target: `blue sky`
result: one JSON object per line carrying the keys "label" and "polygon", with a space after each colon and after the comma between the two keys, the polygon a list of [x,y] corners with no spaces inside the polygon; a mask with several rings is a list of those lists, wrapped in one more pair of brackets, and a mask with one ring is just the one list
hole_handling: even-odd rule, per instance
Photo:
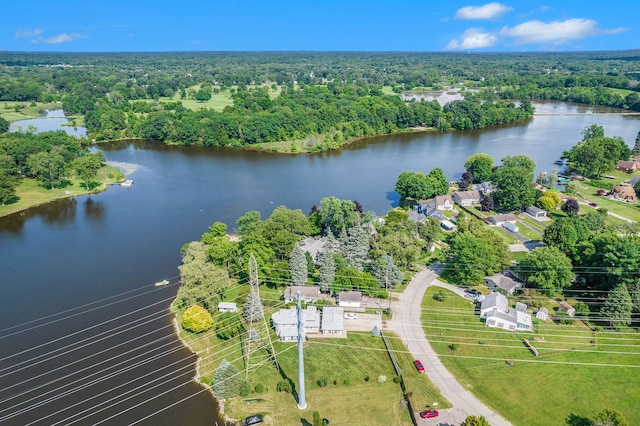
{"label": "blue sky", "polygon": [[5,2],[0,20],[0,50],[21,51],[181,51],[190,50],[228,51],[241,50],[400,51],[578,51],[640,49],[640,2],[633,0],[548,0],[525,0],[498,2],[472,2],[452,0],[331,0],[317,1],[265,0],[261,1],[171,0],[29,0]]}

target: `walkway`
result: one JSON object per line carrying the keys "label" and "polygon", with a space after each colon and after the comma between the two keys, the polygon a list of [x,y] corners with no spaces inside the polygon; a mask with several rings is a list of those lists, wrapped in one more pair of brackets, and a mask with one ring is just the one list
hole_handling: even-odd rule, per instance
{"label": "walkway", "polygon": [[[476,398],[472,393],[465,389],[443,365],[427,340],[421,322],[421,305],[424,294],[429,285],[437,285],[449,288],[447,284],[438,282],[436,273],[432,270],[428,269],[418,273],[400,296],[398,301],[392,301],[393,318],[388,324],[388,329],[398,334],[411,353],[425,365],[426,374],[447,400],[454,406],[450,409],[438,410],[440,414],[438,419],[418,419],[418,424],[423,425],[437,424],[441,426],[450,425],[459,425],[469,415],[483,415],[492,426],[507,426],[511,424],[495,413]],[[462,290],[455,288],[454,292],[461,294]]]}

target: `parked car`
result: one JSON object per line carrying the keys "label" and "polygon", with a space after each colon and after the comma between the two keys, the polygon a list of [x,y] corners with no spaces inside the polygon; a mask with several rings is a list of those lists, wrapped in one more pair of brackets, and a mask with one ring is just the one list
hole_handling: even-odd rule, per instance
{"label": "parked car", "polygon": [[420,412],[420,417],[423,418],[435,418],[439,416],[439,412],[436,410],[427,410]]}
{"label": "parked car", "polygon": [[355,313],[349,313],[345,314],[345,319],[357,319],[357,314]]}
{"label": "parked car", "polygon": [[418,371],[418,372],[422,373],[426,372],[425,371],[423,364],[419,360],[415,360],[414,363],[415,366]]}

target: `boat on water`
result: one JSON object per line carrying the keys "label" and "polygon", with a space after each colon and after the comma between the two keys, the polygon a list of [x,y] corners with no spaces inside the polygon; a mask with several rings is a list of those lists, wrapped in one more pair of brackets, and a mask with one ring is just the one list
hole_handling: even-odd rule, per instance
{"label": "boat on water", "polygon": [[169,281],[165,279],[164,280],[157,282],[154,284],[156,287],[165,286],[169,284]]}
{"label": "boat on water", "polygon": [[131,188],[133,185],[134,181],[132,180],[125,180],[125,181],[120,183],[121,186],[127,188]]}

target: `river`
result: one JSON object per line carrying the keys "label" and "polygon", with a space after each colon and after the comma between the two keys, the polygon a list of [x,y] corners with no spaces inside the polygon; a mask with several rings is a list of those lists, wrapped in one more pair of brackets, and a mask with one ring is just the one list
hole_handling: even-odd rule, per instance
{"label": "river", "polygon": [[606,136],[621,136],[631,146],[640,127],[640,116],[596,113],[589,107],[558,103],[536,104],[537,115],[527,123],[479,131],[390,135],[361,140],[340,151],[308,155],[281,155],[233,149],[169,146],[153,141],[112,142],[100,146],[109,161],[134,164],[137,168],[127,176],[135,181],[132,188],[113,187],[101,194],[56,202],[0,219],[0,393],[0,424],[128,424],[216,424],[216,400],[189,379],[194,375],[194,358],[175,338],[168,309],[177,287],[155,288],[152,283],[166,277],[175,283],[181,245],[199,237],[213,221],[226,222],[231,230],[237,217],[250,210],[259,210],[265,219],[278,204],[301,209],[306,213],[326,195],[358,200],[364,208],[382,215],[399,201],[393,190],[397,176],[403,170],[427,171],[440,166],[450,181],[460,177],[466,157],[482,151],[499,159],[506,155],[525,154],[537,161],[538,169],[550,171],[561,154],[579,140],[582,129],[594,123],[604,126]]}

